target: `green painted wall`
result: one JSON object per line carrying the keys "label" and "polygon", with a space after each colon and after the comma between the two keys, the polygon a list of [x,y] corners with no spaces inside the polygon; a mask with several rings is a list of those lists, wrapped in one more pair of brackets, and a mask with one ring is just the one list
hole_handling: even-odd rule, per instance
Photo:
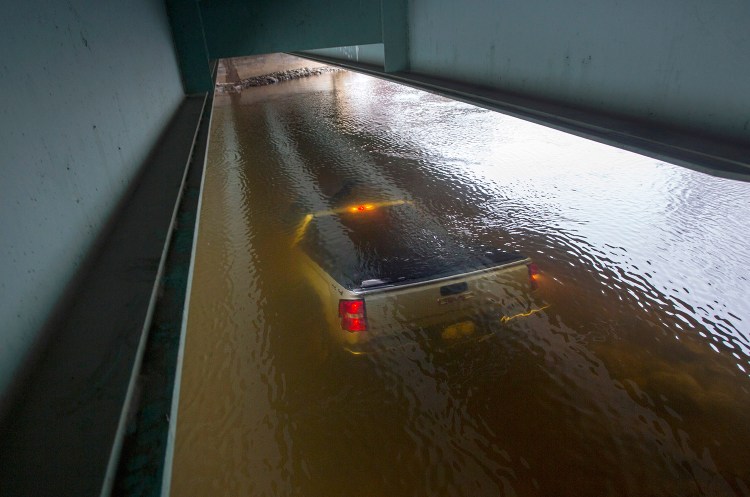
{"label": "green painted wall", "polygon": [[0,231],[0,399],[38,336],[40,330],[138,172],[184,95],[164,0],[101,1],[96,3],[81,1],[29,0],[5,7],[0,22]]}
{"label": "green painted wall", "polygon": [[236,0],[202,1],[201,10],[210,58],[221,58],[269,53],[382,42],[381,13],[381,0],[362,0],[354,2],[346,0],[320,0],[313,2],[301,0],[258,1]]}

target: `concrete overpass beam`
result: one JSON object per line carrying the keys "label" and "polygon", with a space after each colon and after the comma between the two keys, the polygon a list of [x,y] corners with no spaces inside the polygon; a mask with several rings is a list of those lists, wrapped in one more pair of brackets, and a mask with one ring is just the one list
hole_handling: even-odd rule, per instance
{"label": "concrete overpass beam", "polygon": [[382,42],[382,29],[380,0],[365,0],[358,2],[343,0],[322,0],[314,3],[301,0],[288,0],[273,2],[250,2],[243,0],[223,0],[202,3],[201,8],[209,55],[213,59],[278,52],[374,43]]}
{"label": "concrete overpass beam", "polygon": [[408,4],[407,0],[382,0],[382,23],[384,54],[384,71],[388,73],[408,71],[409,67],[408,20]]}
{"label": "concrete overpass beam", "polygon": [[625,2],[618,0],[589,1],[585,0],[471,0],[461,3],[448,0],[409,0],[409,48],[412,71],[418,74],[468,83],[583,108],[684,129],[750,144],[750,95],[746,90],[750,78],[750,3],[742,0],[636,0]]}
{"label": "concrete overpass beam", "polygon": [[189,95],[211,91],[213,82],[209,62],[208,51],[204,34],[200,8],[197,0],[167,0],[166,4],[171,26],[174,43],[178,58],[185,93]]}

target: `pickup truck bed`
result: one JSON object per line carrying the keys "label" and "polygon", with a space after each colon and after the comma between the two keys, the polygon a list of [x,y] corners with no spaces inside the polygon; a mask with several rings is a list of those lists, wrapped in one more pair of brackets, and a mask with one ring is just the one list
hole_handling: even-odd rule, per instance
{"label": "pickup truck bed", "polygon": [[[421,214],[410,204],[404,203],[361,212],[356,209],[333,211],[308,218],[299,237],[299,246],[302,250],[303,267],[321,299],[334,337],[352,352],[365,352],[375,343],[403,336],[406,330],[434,328],[445,338],[473,333],[486,320],[503,320],[532,309],[529,265],[532,260],[518,253],[494,249],[474,250],[456,241],[435,221]],[[366,322],[366,330],[351,332],[342,328],[339,302],[358,299],[364,303],[362,316]]]}

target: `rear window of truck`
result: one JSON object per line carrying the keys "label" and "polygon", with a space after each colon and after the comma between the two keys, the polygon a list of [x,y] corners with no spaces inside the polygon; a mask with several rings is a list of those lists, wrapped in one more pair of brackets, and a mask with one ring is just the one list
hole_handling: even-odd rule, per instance
{"label": "rear window of truck", "polygon": [[423,215],[411,204],[403,204],[362,211],[353,211],[319,216],[312,219],[299,243],[302,249],[320,266],[340,284],[349,290],[422,281],[464,273],[523,259],[522,254],[497,250],[474,250],[452,238],[445,229],[436,222]]}

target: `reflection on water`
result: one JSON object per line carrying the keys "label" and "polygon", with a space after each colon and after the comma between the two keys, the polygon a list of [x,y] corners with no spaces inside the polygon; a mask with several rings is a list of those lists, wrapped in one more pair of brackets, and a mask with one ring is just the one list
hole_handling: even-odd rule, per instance
{"label": "reflection on water", "polygon": [[[341,73],[256,89],[218,102],[214,115],[188,326],[172,487],[173,495],[389,496],[396,495],[591,495],[750,495],[750,361],[750,307],[748,303],[750,192],[749,184],[714,178],[470,106],[356,74]],[[324,210],[350,184],[383,198],[412,199],[429,222],[437,222],[467,246],[512,249],[532,257],[544,273],[538,293],[550,307],[527,318],[501,323],[480,339],[442,343],[405,342],[407,346],[367,357],[349,357],[326,341],[326,316],[291,247],[295,230],[306,213]]]}

